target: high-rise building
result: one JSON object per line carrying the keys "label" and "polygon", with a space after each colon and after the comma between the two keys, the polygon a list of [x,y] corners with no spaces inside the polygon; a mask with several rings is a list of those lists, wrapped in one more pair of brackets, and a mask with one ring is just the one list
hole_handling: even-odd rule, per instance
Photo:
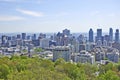
{"label": "high-rise building", "polygon": [[108,35],[104,35],[103,38],[103,42],[102,40],[103,46],[109,46],[109,42],[110,44],[112,40],[110,42],[110,36]]}
{"label": "high-rise building", "polygon": [[107,53],[106,55],[108,59],[109,60],[113,62],[117,62],[115,63],[119,62],[119,52],[113,51],[115,52]]}
{"label": "high-rise building", "polygon": [[105,59],[105,52],[103,52],[99,51],[101,52],[96,52],[95,55],[95,61],[100,61]]}
{"label": "high-rise building", "polygon": [[111,28],[110,27],[109,32],[110,41],[113,41],[113,29]]}
{"label": "high-rise building", "polygon": [[99,39],[96,43],[97,48],[98,47],[101,47],[102,45],[102,41],[100,40]]}
{"label": "high-rise building", "polygon": [[104,41],[101,39],[103,39],[102,34],[102,29],[97,29],[97,34],[95,38],[95,42],[102,41],[100,42]]}
{"label": "high-rise building", "polygon": [[12,39],[11,36],[8,36],[8,41],[10,41]]}
{"label": "high-rise building", "polygon": [[14,40],[16,40],[16,36],[12,36],[12,38],[11,36],[12,40],[16,41]]}
{"label": "high-rise building", "polygon": [[38,39],[46,38],[46,34],[40,33],[38,37]]}
{"label": "high-rise building", "polygon": [[110,41],[110,36],[109,35],[105,35],[103,36],[104,40],[109,41]]}
{"label": "high-rise building", "polygon": [[83,50],[86,50],[86,44],[84,42],[83,44],[79,44],[79,52]]}
{"label": "high-rise building", "polygon": [[32,40],[36,40],[36,34],[33,34],[32,39]]}
{"label": "high-rise building", "polygon": [[82,44],[86,42],[84,35],[80,34],[77,39],[78,40],[80,44]]}
{"label": "high-rise building", "polygon": [[2,44],[5,44],[7,41],[7,36],[3,35],[2,36]]}
{"label": "high-rise building", "polygon": [[93,42],[94,41],[93,38],[93,30],[91,28],[89,31],[89,42]]}
{"label": "high-rise building", "polygon": [[17,34],[17,39],[21,39],[21,35],[19,34]]}
{"label": "high-rise building", "polygon": [[45,48],[49,47],[49,42],[50,40],[46,38],[42,38],[44,39],[40,39],[40,47]]}
{"label": "high-rise building", "polygon": [[31,38],[30,34],[29,36],[28,34],[26,38],[28,39],[26,40],[28,40],[32,39]]}
{"label": "high-rise building", "polygon": [[32,40],[32,44],[35,46],[39,46],[40,44],[40,43],[39,39],[35,39],[37,40]]}
{"label": "high-rise building", "polygon": [[119,29],[116,29],[115,36],[115,42],[118,43],[119,43]]}
{"label": "high-rise building", "polygon": [[66,29],[64,29],[63,32],[63,34],[69,36],[70,34],[70,30]]}
{"label": "high-rise building", "polygon": [[97,36],[98,40],[101,40],[102,36],[102,29],[97,29]]}
{"label": "high-rise building", "polygon": [[69,42],[69,39],[67,35],[64,35],[61,40],[62,44],[61,42],[62,46],[68,46]]}
{"label": "high-rise building", "polygon": [[26,33],[22,33],[22,39],[25,40],[26,38]]}
{"label": "high-rise building", "polygon": [[87,42],[86,45],[86,51],[90,51],[95,47],[95,43],[91,43]]}

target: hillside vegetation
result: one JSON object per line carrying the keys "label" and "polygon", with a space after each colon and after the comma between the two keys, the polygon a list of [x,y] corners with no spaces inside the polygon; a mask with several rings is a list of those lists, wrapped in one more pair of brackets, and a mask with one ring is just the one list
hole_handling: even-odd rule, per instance
{"label": "hillside vegetation", "polygon": [[120,63],[117,64],[109,63],[106,65],[94,65],[88,64],[74,63],[66,62],[62,59],[59,59],[55,62],[50,61],[52,60],[43,59],[35,57],[36,58],[29,58],[25,56],[12,56],[11,58],[5,57],[1,57],[0,60],[0,79],[3,80],[120,80]]}

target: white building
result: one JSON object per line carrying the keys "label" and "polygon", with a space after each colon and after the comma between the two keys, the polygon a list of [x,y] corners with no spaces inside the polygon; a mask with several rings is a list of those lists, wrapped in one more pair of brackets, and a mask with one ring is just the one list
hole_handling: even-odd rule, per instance
{"label": "white building", "polygon": [[66,61],[70,61],[71,57],[71,51],[69,46],[57,46],[54,48],[53,55],[53,61],[57,60],[58,58],[62,58]]}
{"label": "white building", "polygon": [[81,54],[75,56],[75,62],[88,63],[94,64],[95,62],[95,57],[89,53],[85,52],[83,55],[83,53],[79,53]]}
{"label": "white building", "polygon": [[73,40],[72,43],[74,49],[73,52],[78,53],[79,51],[79,42],[77,40]]}
{"label": "white building", "polygon": [[44,39],[40,39],[40,47],[44,48],[49,47],[49,42],[50,40],[46,38],[42,38]]}

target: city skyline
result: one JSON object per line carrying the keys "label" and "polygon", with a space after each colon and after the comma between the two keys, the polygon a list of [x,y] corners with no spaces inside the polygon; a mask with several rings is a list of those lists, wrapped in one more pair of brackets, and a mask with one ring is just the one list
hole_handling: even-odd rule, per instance
{"label": "city skyline", "polygon": [[102,0],[98,1],[94,0],[74,0],[76,1],[70,0],[62,0],[58,1],[54,0],[0,0],[0,11],[1,9],[0,16],[0,33],[4,33],[23,32],[35,32],[33,33],[40,32],[58,32],[66,28],[70,30],[72,31],[70,32],[88,32],[91,27],[95,33],[97,29],[100,28],[104,31],[102,32],[108,32],[109,30],[109,28],[113,28],[113,32],[115,32],[116,29],[119,29],[120,23],[119,24],[120,18],[120,10],[119,0]]}

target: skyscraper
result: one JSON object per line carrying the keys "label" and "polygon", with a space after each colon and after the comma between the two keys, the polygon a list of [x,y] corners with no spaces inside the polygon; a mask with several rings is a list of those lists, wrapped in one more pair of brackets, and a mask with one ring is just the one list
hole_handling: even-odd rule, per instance
{"label": "skyscraper", "polygon": [[85,43],[85,39],[84,35],[80,34],[77,39],[79,42],[81,44]]}
{"label": "skyscraper", "polygon": [[7,36],[6,35],[2,35],[1,42],[2,40],[2,44],[8,43],[7,42]]}
{"label": "skyscraper", "polygon": [[70,34],[70,30],[66,29],[64,29],[63,32],[63,34],[69,36]]}
{"label": "skyscraper", "polygon": [[115,36],[115,42],[118,43],[119,43],[119,29],[116,29]]}
{"label": "skyscraper", "polygon": [[97,29],[97,32],[96,41],[101,40],[102,42],[102,29]]}
{"label": "skyscraper", "polygon": [[22,40],[25,40],[26,38],[26,33],[22,33]]}
{"label": "skyscraper", "polygon": [[113,41],[113,29],[111,27],[109,30],[109,35],[110,39],[109,37],[110,41]]}
{"label": "skyscraper", "polygon": [[97,29],[97,37],[100,38],[102,37],[102,29]]}
{"label": "skyscraper", "polygon": [[21,39],[21,35],[19,34],[17,34],[17,39]]}
{"label": "skyscraper", "polygon": [[93,30],[91,28],[89,31],[89,42],[93,42]]}
{"label": "skyscraper", "polygon": [[40,47],[44,48],[49,47],[49,42],[50,40],[46,38],[42,38],[44,39],[40,39]]}
{"label": "skyscraper", "polygon": [[33,34],[32,39],[32,40],[36,40],[36,34]]}

